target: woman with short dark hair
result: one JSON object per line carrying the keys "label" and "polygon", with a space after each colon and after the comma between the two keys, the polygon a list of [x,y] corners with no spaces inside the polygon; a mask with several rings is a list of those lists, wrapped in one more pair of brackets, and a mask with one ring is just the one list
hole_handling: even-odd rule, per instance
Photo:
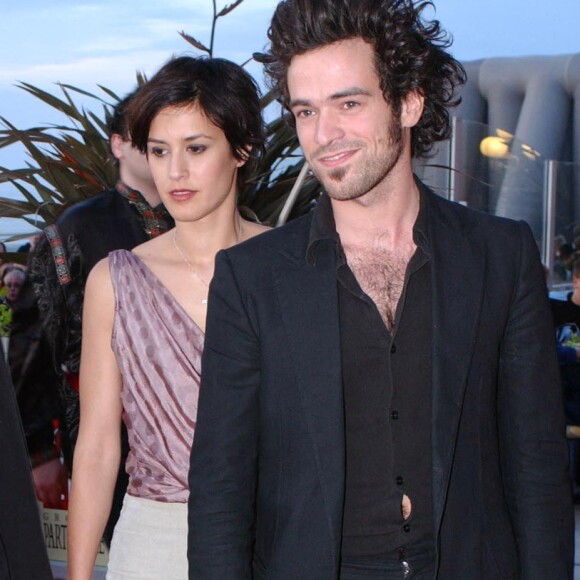
{"label": "woman with short dark hair", "polygon": [[69,517],[69,579],[89,579],[110,505],[120,457],[120,426],[122,417],[127,427],[130,450],[126,466],[130,478],[123,509],[112,539],[107,579],[187,579],[187,512],[189,455],[195,427],[208,291],[216,252],[263,232],[264,226],[243,220],[236,207],[239,184],[248,177],[249,165],[262,154],[263,128],[257,85],[241,67],[221,59],[182,57],[169,61],[137,94],[129,106],[129,131],[134,145],[147,155],[150,168],[163,203],[175,220],[176,228],[129,251],[117,250],[95,266],[86,285],[80,379],[81,421],[74,459]]}

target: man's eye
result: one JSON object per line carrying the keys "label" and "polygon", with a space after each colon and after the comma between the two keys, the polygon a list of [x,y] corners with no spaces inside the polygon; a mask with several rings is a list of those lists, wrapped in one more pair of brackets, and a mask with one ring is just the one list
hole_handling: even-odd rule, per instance
{"label": "man's eye", "polygon": [[343,107],[348,110],[348,109],[352,109],[357,107],[359,104],[358,102],[354,101],[347,101],[343,103]]}
{"label": "man's eye", "polygon": [[295,113],[296,118],[306,118],[310,117],[314,115],[314,113],[312,110],[304,109],[303,110],[299,110],[295,112]]}

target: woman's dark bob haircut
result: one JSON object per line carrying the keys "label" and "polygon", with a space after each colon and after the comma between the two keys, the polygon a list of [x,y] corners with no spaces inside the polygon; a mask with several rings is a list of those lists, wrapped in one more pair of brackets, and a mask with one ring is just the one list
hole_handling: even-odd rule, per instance
{"label": "woman's dark bob haircut", "polygon": [[340,41],[361,38],[374,48],[375,66],[383,94],[395,114],[399,113],[403,98],[414,90],[424,97],[424,112],[418,123],[411,131],[412,156],[426,156],[435,142],[448,138],[451,129],[448,108],[459,103],[455,90],[465,82],[465,70],[446,50],[451,43],[437,20],[427,21],[422,18],[423,9],[433,6],[432,2],[407,0],[284,0],[279,3],[272,20],[268,35],[270,42],[269,52],[260,59],[264,62],[271,86],[276,91],[283,106],[288,108],[287,71],[293,57]]}
{"label": "woman's dark bob haircut", "polygon": [[249,74],[239,66],[227,60],[215,58],[181,56],[169,61],[144,85],[138,90],[128,106],[128,128],[133,145],[145,154],[152,120],[163,110],[170,107],[198,106],[208,119],[223,131],[235,158],[240,161],[248,159],[238,172],[238,185],[243,185],[253,173],[255,163],[263,155],[264,141],[264,128],[261,113],[259,89]]}

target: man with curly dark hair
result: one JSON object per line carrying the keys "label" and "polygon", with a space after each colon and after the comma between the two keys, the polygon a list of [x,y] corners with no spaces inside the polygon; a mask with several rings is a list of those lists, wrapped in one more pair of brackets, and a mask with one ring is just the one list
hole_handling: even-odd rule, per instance
{"label": "man with curly dark hair", "polygon": [[189,533],[190,578],[302,580],[415,579],[563,579],[572,577],[573,519],[562,406],[550,313],[537,249],[528,225],[479,213],[440,198],[412,174],[412,157],[427,155],[434,143],[449,136],[449,107],[457,103],[456,89],[466,78],[461,65],[446,51],[450,42],[437,21],[424,17],[431,3],[406,0],[282,0],[272,19],[266,69],[284,107],[289,111],[308,164],[325,189],[313,213],[219,255],[210,294],[197,428],[191,459]]}

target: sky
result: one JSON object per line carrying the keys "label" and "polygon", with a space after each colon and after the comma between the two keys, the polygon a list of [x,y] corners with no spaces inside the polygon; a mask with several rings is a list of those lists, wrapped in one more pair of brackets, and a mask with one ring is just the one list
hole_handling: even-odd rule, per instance
{"label": "sky", "polygon": [[[182,31],[209,45],[212,15],[212,0],[165,0],[159,3],[143,0],[25,0],[20,3],[4,0],[0,4],[0,115],[21,129],[59,121],[51,110],[15,86],[21,80],[57,94],[59,82],[80,87],[109,100],[97,86],[102,85],[123,96],[135,86],[136,70],[151,76],[170,56],[196,52],[177,32]],[[580,52],[577,24],[580,20],[580,0],[559,0],[553,3],[539,0],[434,0],[436,9],[427,13],[437,18],[453,37],[452,54],[461,61],[501,56],[570,54]],[[265,47],[267,26],[278,0],[244,0],[240,6],[217,22],[214,55],[230,59],[240,64]],[[14,168],[23,166],[25,159],[21,149],[0,149],[0,166]],[[254,63],[247,69],[262,83],[261,67]],[[216,0],[218,11],[234,0]],[[0,195],[6,195],[5,185],[0,191]],[[0,218],[0,238],[3,231]]]}
{"label": "sky", "polygon": [[[178,31],[184,31],[205,43],[209,43],[213,0],[166,0],[159,2],[139,0],[26,0],[17,3],[4,0],[1,7],[0,36],[0,114],[21,127],[49,121],[46,117],[48,110],[15,86],[19,80],[57,91],[56,82],[68,83],[99,93],[98,83],[123,94],[133,87],[137,69],[151,75],[173,54],[184,54],[192,48],[179,36]],[[580,0],[559,0],[556,4],[538,0],[435,0],[436,16],[454,38],[453,54],[462,61],[488,57],[542,54],[563,54],[580,52],[577,24],[580,20]],[[277,0],[244,0],[240,6],[218,21],[214,54],[241,63],[266,45],[266,30]],[[255,65],[249,70],[261,80],[261,69]],[[219,10],[233,0],[216,0]],[[549,6],[557,5],[557,11]]]}

